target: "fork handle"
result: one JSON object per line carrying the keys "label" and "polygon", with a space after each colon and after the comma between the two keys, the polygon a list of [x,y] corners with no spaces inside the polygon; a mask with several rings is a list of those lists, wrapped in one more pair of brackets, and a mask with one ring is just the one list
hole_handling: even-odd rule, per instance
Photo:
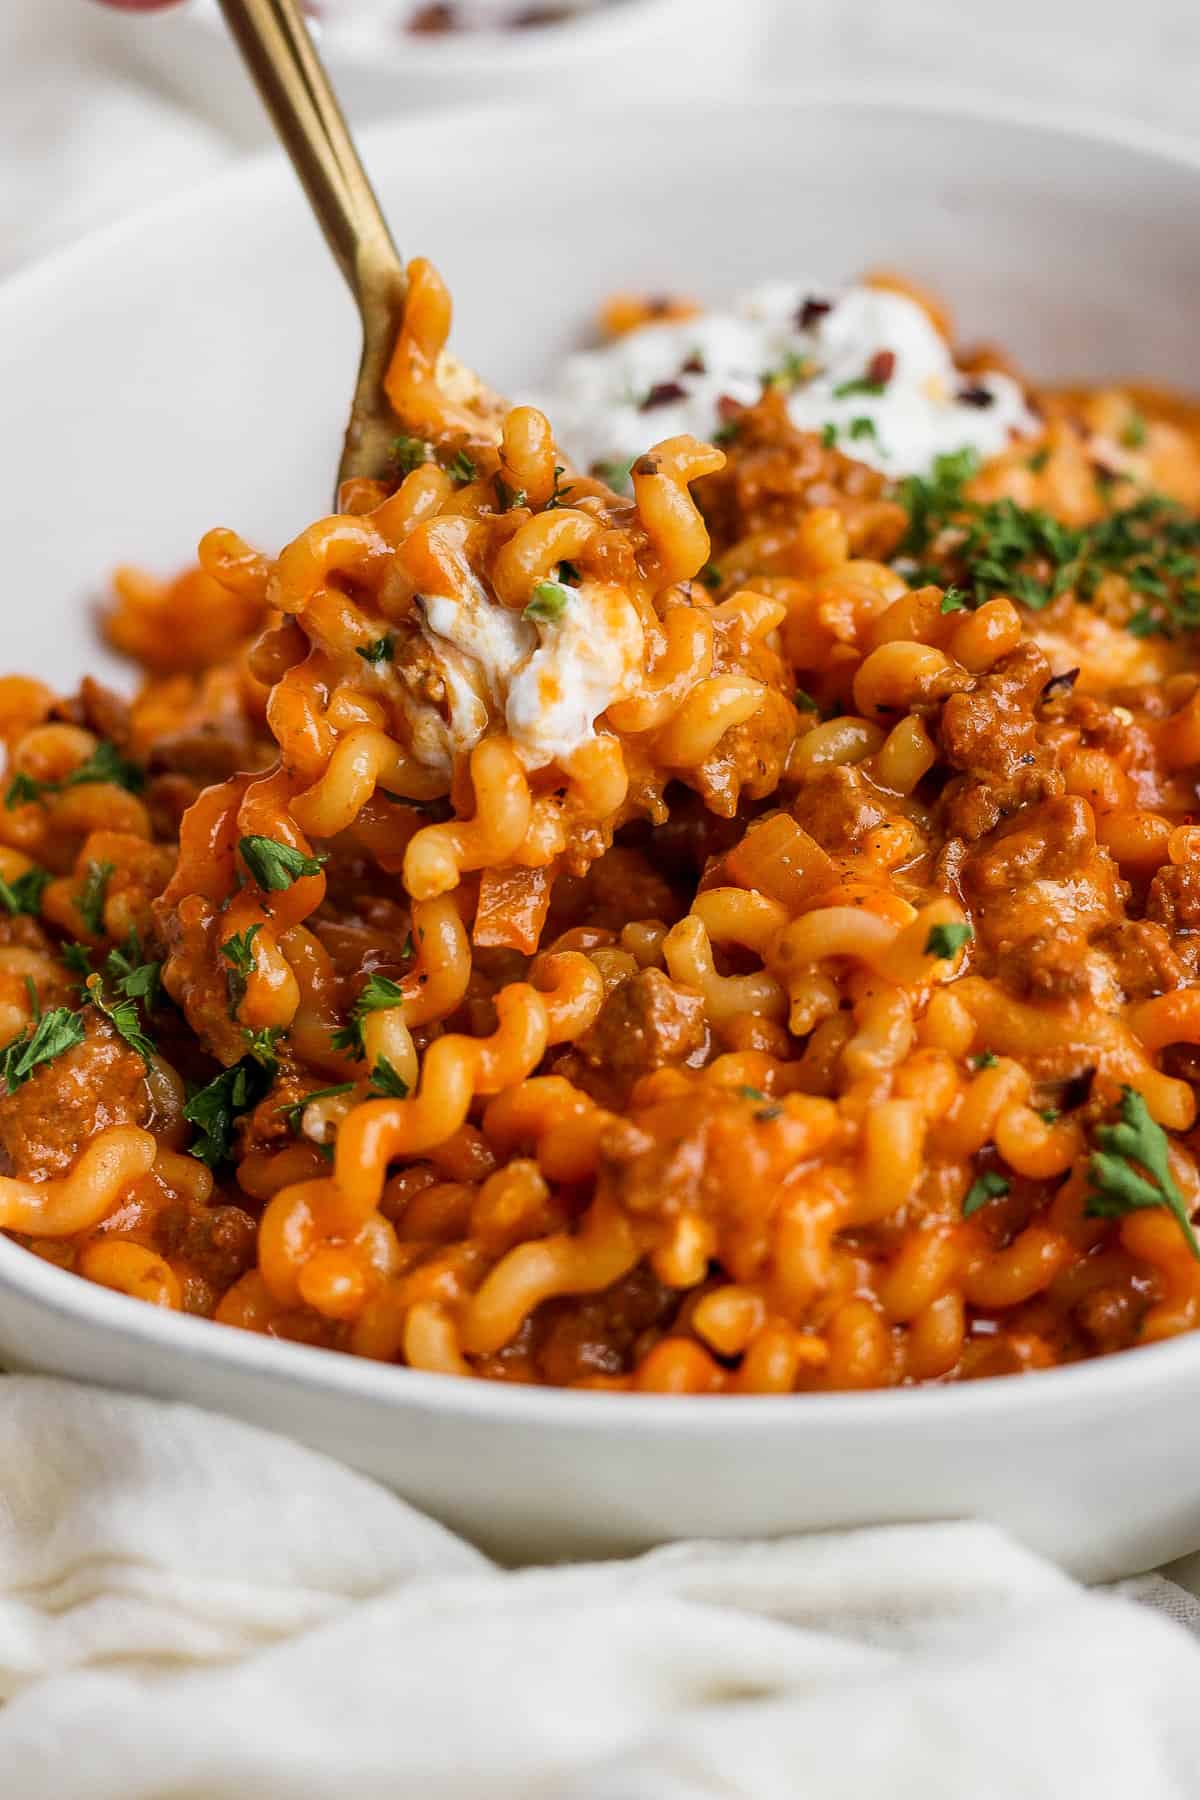
{"label": "fork handle", "polygon": [[357,302],[368,336],[375,307],[395,317],[405,293],[404,267],[354,145],[344,117],[295,0],[219,0],[224,17],[303,186],[330,247]]}

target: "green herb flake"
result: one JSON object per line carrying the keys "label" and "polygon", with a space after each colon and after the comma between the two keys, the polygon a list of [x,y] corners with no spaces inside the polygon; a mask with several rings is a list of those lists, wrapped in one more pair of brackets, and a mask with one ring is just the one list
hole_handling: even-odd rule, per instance
{"label": "green herb flake", "polygon": [[971,1185],[963,1202],[962,1213],[963,1218],[971,1216],[991,1200],[1006,1195],[1010,1189],[1009,1180],[993,1171],[987,1171],[976,1179]]}
{"label": "green herb flake", "polygon": [[736,441],[739,435],[741,426],[740,420],[735,419],[724,424],[712,434],[712,440],[714,444],[723,447]]}
{"label": "green herb flake", "polygon": [[946,615],[958,611],[968,609],[969,604],[967,596],[957,587],[951,586],[944,591],[940,605],[941,614]]}
{"label": "green herb flake", "polygon": [[1140,1092],[1125,1085],[1120,1102],[1118,1122],[1098,1125],[1093,1132],[1095,1147],[1089,1160],[1088,1171],[1092,1185],[1084,1209],[1090,1217],[1113,1218],[1144,1208],[1167,1207],[1175,1217],[1194,1257],[1200,1262],[1200,1246],[1192,1225],[1188,1206],[1174,1179],[1169,1166],[1169,1141],[1164,1131],[1153,1119]]}
{"label": "green herb flake", "polygon": [[1050,457],[1049,447],[1041,446],[1027,459],[1026,466],[1031,472],[1038,473],[1042,472],[1046,467]]}
{"label": "green herb flake", "polygon": [[996,1066],[999,1060],[995,1052],[989,1050],[975,1056],[971,1059],[972,1067],[978,1072]]}
{"label": "green herb flake", "polygon": [[1059,1109],[1054,1107],[1048,1107],[1039,1111],[1039,1117],[1048,1125],[1055,1123],[1060,1117]]}
{"label": "green herb flake", "polygon": [[251,835],[240,838],[238,846],[239,853],[258,886],[264,891],[286,891],[296,879],[318,875],[327,858],[325,854],[310,856],[293,847],[266,836]]}
{"label": "green herb flake", "polygon": [[793,704],[800,710],[819,714],[821,709],[818,701],[804,689],[796,688],[793,694]]}
{"label": "green herb flake", "polygon": [[32,867],[10,882],[0,876],[0,904],[12,915],[26,914],[36,916],[40,913],[43,893],[52,878],[49,872],[37,867]]}
{"label": "green herb flake", "polygon": [[398,474],[405,475],[434,459],[430,443],[412,436],[402,435],[394,439],[392,445],[392,459]]}
{"label": "green herb flake", "polygon": [[573,490],[574,483],[562,483],[561,478],[566,468],[562,465],[555,465],[554,474],[554,481],[552,493],[546,504],[545,510],[550,510],[561,507],[566,504],[567,497]]}
{"label": "green herb flake", "polygon": [[10,1094],[30,1078],[36,1068],[53,1060],[82,1041],[84,1036],[84,1025],[80,1015],[63,1007],[57,1007],[39,1016],[31,1033],[24,1034],[6,1047],[0,1060],[0,1076]]}
{"label": "green herb flake", "polygon": [[705,587],[714,592],[721,587],[723,579],[717,566],[711,562],[707,562],[699,572],[698,578]]}
{"label": "green herb flake", "polygon": [[394,655],[394,639],[389,634],[370,641],[365,645],[356,646],[356,654],[370,665],[377,665],[383,662],[392,662]]}
{"label": "green herb flake", "polygon": [[234,1124],[237,1117],[257,1104],[270,1086],[271,1074],[258,1062],[246,1056],[237,1064],[222,1071],[206,1085],[192,1092],[184,1108],[184,1118],[196,1128],[196,1136],[187,1152],[214,1169],[230,1158]]}
{"label": "green herb flake", "polygon": [[362,1057],[364,1053],[362,1026],[364,1019],[373,1011],[386,1010],[403,1003],[404,996],[401,987],[389,978],[372,972],[355,1001],[348,1024],[332,1034],[331,1041],[333,1048],[356,1057]]}
{"label": "green herb flake", "polygon": [[156,1052],[154,1041],[143,1031],[137,1002],[131,998],[111,999],[105,992],[102,974],[96,973],[89,976],[85,984],[88,999],[110,1022],[120,1037],[141,1056],[148,1069]]}
{"label": "green herb flake", "polygon": [[559,582],[544,580],[534,586],[531,599],[524,610],[524,617],[543,623],[555,622],[562,616],[570,600],[572,590]]}
{"label": "green herb flake", "polygon": [[849,435],[852,440],[859,440],[865,438],[869,438],[878,442],[878,434],[875,421],[867,416],[858,416],[851,420],[849,428]]}
{"label": "green herb flake", "polygon": [[88,758],[60,780],[41,781],[21,771],[15,775],[6,794],[6,807],[10,809],[39,800],[47,794],[56,794],[81,785],[107,784],[119,786],[137,794],[146,785],[144,772],[139,765],[124,758],[109,740],[101,740]]}
{"label": "green herb flake", "polygon": [[248,1056],[270,1073],[274,1075],[278,1062],[278,1043],[283,1034],[283,1027],[276,1026],[257,1029],[243,1028],[243,1036],[246,1042]]}
{"label": "green herb flake", "polygon": [[106,861],[98,862],[93,860],[88,863],[84,879],[77,898],[77,908],[89,931],[96,936],[103,936],[104,928],[103,915],[109,881],[114,871],[114,865]]}
{"label": "green herb flake", "polygon": [[498,508],[502,513],[527,506],[527,495],[525,489],[511,487],[497,471],[493,479]]}
{"label": "green herb flake", "polygon": [[408,1084],[387,1058],[381,1057],[376,1060],[371,1072],[369,1094],[374,1097],[398,1098],[403,1099],[407,1097],[410,1091]]}
{"label": "green herb flake", "polygon": [[827,449],[831,449],[835,447],[838,435],[838,425],[833,422],[826,422],[822,427],[820,435],[822,446]]}
{"label": "green herb flake", "polygon": [[300,1132],[303,1113],[312,1102],[327,1098],[340,1097],[353,1092],[356,1084],[352,1082],[344,1082],[312,1091],[296,1101],[280,1107],[280,1112],[290,1132],[294,1135]]}
{"label": "green herb flake", "polygon": [[256,965],[253,946],[255,938],[261,929],[261,925],[257,923],[232,936],[221,945],[221,956],[228,965],[226,977],[231,1017],[235,1017],[245,995],[248,979],[254,973]]}
{"label": "green herb flake", "polygon": [[[153,1011],[159,1003],[161,995],[161,961],[143,958],[142,947],[136,929],[132,929],[123,947],[109,951],[104,966],[105,977],[122,997],[140,1002],[147,1011]],[[88,966],[82,971],[86,977],[91,972],[89,957]],[[68,952],[64,949],[64,960]]]}
{"label": "green herb flake", "polygon": [[956,956],[959,950],[973,938],[973,929],[969,924],[949,923],[936,925],[931,928],[926,941],[924,953],[941,960],[948,960]]}
{"label": "green herb flake", "polygon": [[1132,412],[1122,430],[1120,440],[1124,447],[1134,450],[1140,449],[1146,444],[1147,432],[1146,420],[1139,414]]}
{"label": "green herb flake", "polygon": [[768,1098],[763,1091],[753,1086],[744,1084],[739,1086],[734,1090],[739,1097],[751,1101],[762,1102]]}
{"label": "green herb flake", "polygon": [[458,485],[465,485],[475,480],[477,476],[477,465],[467,454],[465,450],[460,448],[444,465],[446,471]]}
{"label": "green herb flake", "polygon": [[811,379],[817,371],[817,365],[811,357],[794,351],[787,351],[777,368],[765,372],[760,376],[764,389],[775,388],[791,389]]}
{"label": "green herb flake", "polygon": [[832,396],[835,400],[857,396],[876,397],[885,394],[886,382],[868,376],[864,376],[838,384],[832,389]]}

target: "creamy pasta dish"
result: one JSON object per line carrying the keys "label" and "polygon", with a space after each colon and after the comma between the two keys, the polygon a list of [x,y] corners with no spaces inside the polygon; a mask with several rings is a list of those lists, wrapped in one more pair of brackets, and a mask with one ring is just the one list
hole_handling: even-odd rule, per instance
{"label": "creamy pasta dish", "polygon": [[120,570],[105,629],[143,673],[132,701],[88,680],[66,700],[32,677],[0,680],[0,725],[9,751],[0,818],[0,1226],[29,1253],[141,1301],[257,1332],[447,1375],[597,1389],[756,1395],[939,1382],[1043,1368],[1168,1338],[1200,1323],[1196,1094],[1200,1081],[1200,671],[1200,414],[1164,392],[1035,388],[990,349],[963,354],[938,303],[889,275],[840,289],[776,281],[709,315],[669,296],[611,300],[602,345],[570,360],[543,402],[500,413],[445,371],[450,301],[434,268],[417,260],[387,388],[399,422],[389,479],[344,484],[336,510],[271,556],[222,527],[174,580]]}

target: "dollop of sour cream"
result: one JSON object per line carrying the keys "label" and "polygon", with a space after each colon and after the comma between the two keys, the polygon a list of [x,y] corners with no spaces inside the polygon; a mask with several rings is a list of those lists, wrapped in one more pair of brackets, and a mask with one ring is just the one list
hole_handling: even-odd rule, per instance
{"label": "dollop of sour cream", "polygon": [[577,587],[547,582],[553,604],[536,609],[533,616],[498,605],[474,579],[454,595],[424,595],[419,602],[421,639],[442,682],[444,697],[440,706],[401,694],[413,753],[423,765],[449,774],[454,753],[470,752],[498,716],[526,768],[533,771],[555,762],[565,769],[579,749],[595,737],[596,722],[609,706],[637,692],[644,658],[644,633],[638,613],[621,588],[609,583],[585,580]]}
{"label": "dollop of sour cream", "polygon": [[768,380],[784,387],[790,419],[799,429],[816,431],[856,458],[892,475],[927,474],[939,455],[971,447],[984,459],[1039,430],[1019,383],[1000,373],[966,376],[956,369],[949,347],[920,305],[901,293],[859,284],[838,290],[814,281],[771,281],[739,297],[728,311],[644,325],[602,348],[569,356],[554,388],[538,402],[553,421],[561,448],[581,467],[614,476],[608,465],[623,466],[662,439],[685,432],[710,441],[729,421],[730,401],[741,407],[758,401]]}

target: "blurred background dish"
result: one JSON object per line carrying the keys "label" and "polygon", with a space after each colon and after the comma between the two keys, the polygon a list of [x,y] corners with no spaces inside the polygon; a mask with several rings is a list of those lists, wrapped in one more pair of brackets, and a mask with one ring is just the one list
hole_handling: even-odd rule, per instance
{"label": "blurred background dish", "polygon": [[[396,117],[478,102],[538,96],[551,103],[563,129],[560,154],[571,156],[569,106],[607,92],[668,97],[720,92],[743,82],[757,64],[766,14],[763,0],[571,0],[531,5],[520,0],[438,0],[309,0],[310,23],[342,104],[355,120]],[[127,54],[200,112],[251,145],[270,141],[260,106],[229,40],[216,0],[192,0],[180,9],[135,22],[116,14],[103,19],[113,50]]]}

